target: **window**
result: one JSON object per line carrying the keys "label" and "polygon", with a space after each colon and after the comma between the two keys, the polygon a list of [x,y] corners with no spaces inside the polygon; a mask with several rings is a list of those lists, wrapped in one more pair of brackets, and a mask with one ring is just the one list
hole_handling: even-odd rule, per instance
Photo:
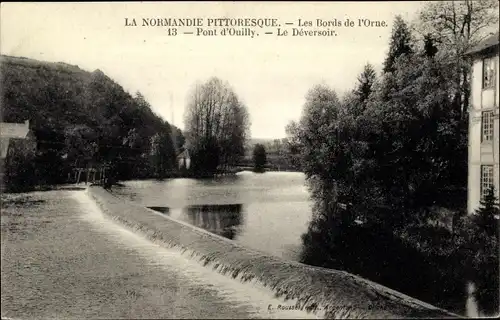
{"label": "window", "polygon": [[482,134],[481,141],[483,142],[488,141],[492,141],[493,139],[493,134],[494,116],[494,112],[492,111],[484,111],[486,112],[482,112],[481,122],[481,130]]}
{"label": "window", "polygon": [[485,58],[483,61],[483,89],[492,88],[495,84],[495,61],[493,57],[489,57],[491,58]]}
{"label": "window", "polygon": [[481,168],[481,198],[482,198],[486,195],[489,190],[493,185],[493,165],[482,165]]}

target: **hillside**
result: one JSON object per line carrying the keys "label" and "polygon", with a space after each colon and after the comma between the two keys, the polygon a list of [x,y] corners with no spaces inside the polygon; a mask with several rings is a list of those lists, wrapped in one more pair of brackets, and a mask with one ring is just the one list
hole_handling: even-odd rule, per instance
{"label": "hillside", "polygon": [[[48,183],[59,183],[66,179],[73,166],[82,166],[109,163],[116,165],[117,178],[122,179],[147,176],[149,171],[162,176],[167,171],[175,170],[175,151],[177,146],[173,146],[171,136],[172,129],[169,124],[154,113],[148,103],[139,92],[133,96],[125,91],[122,87],[99,70],[89,72],[72,65],[61,62],[55,63],[2,55],[0,59],[1,90],[1,114],[3,122],[22,122],[28,120],[38,142],[36,168],[38,179]],[[155,152],[160,153],[155,161],[147,158]],[[46,168],[50,163],[57,164],[57,167]],[[181,144],[183,139],[177,139]],[[154,147],[153,143],[160,144]]]}
{"label": "hillside", "polygon": [[[6,56],[2,55],[0,59],[0,72],[2,79],[2,116],[4,122],[21,122],[29,118],[33,128],[48,127],[55,128],[78,124],[95,125],[103,121],[114,113],[129,111],[139,112],[133,105],[132,98],[124,89],[99,70],[92,72],[85,71],[76,66],[60,62],[53,63],[24,58]],[[155,123],[155,126],[161,126],[163,121],[149,109],[144,109],[137,116],[147,118]]]}

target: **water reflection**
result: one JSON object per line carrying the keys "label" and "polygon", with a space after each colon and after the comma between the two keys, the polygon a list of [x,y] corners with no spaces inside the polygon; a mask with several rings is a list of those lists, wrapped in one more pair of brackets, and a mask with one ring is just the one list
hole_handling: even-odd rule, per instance
{"label": "water reflection", "polygon": [[242,221],[242,204],[229,204],[225,205],[194,205],[186,207],[183,210],[188,219],[188,222],[193,225],[204,229],[213,233],[227,238],[233,240],[239,232]]}
{"label": "water reflection", "polygon": [[147,208],[154,210],[163,214],[168,214],[166,215],[170,214],[170,209],[169,207],[157,206],[151,206]]}

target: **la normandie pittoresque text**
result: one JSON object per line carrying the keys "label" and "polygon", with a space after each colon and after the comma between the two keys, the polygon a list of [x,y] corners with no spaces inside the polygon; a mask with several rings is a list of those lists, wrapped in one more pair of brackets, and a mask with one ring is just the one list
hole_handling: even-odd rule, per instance
{"label": "la normandie pittoresque text", "polygon": [[340,19],[336,18],[330,19],[322,19],[318,18],[310,19],[299,18],[286,21],[281,21],[275,18],[161,18],[146,18],[124,17],[124,27],[145,27],[164,28],[166,36],[190,35],[206,37],[223,36],[227,36],[248,37],[253,38],[264,35],[268,36],[273,35],[281,37],[287,36],[298,37],[334,37],[338,36],[338,30],[344,28],[384,28],[388,27],[387,22],[357,17]]}

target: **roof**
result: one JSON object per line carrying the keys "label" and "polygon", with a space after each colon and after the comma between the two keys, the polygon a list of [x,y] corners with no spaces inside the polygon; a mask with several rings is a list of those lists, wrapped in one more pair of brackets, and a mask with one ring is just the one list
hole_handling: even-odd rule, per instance
{"label": "roof", "polygon": [[470,55],[477,54],[486,50],[494,47],[499,45],[499,33],[497,30],[497,32],[491,35],[480,42],[475,46],[466,52],[467,55]]}
{"label": "roof", "polygon": [[29,124],[28,122],[22,123],[8,123],[2,122],[0,125],[0,136],[3,138],[26,138],[27,135],[29,131]]}

